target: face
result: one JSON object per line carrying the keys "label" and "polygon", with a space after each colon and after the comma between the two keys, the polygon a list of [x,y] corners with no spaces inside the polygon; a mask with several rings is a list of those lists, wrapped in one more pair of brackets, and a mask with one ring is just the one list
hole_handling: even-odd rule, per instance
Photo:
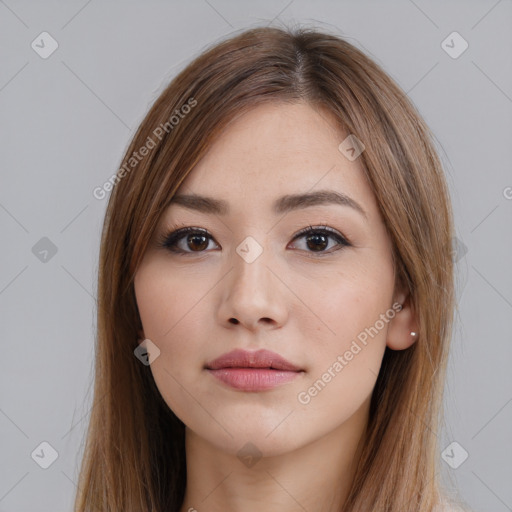
{"label": "face", "polygon": [[[347,135],[340,132],[328,112],[303,104],[258,106],[231,123],[181,186],[177,195],[196,195],[215,200],[195,202],[184,199],[173,202],[163,214],[135,278],[135,292],[145,337],[161,351],[149,366],[157,386],[167,404],[194,435],[233,455],[249,441],[268,456],[284,453],[346,428],[355,418],[364,419],[396,312],[391,244],[370,187],[364,175],[360,159],[350,160],[337,148]],[[211,362],[234,350],[242,351],[217,363]],[[277,354],[294,367],[279,367]],[[253,355],[261,350],[275,352],[266,358]],[[289,197],[315,193],[310,199]]]}

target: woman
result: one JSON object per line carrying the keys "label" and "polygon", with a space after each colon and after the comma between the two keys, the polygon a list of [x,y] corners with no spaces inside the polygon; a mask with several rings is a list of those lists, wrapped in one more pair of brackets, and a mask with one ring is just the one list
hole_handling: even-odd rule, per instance
{"label": "woman", "polygon": [[105,219],[100,258],[98,300],[98,337],[94,399],[75,510],[160,511],[274,510],[427,512],[449,510],[436,479],[440,451],[436,437],[453,311],[452,216],[446,182],[426,125],[400,88],[368,57],[338,36],[308,30],[250,29],[207,50],[182,71],[159,97],[139,127],[109,188],[113,188]]}

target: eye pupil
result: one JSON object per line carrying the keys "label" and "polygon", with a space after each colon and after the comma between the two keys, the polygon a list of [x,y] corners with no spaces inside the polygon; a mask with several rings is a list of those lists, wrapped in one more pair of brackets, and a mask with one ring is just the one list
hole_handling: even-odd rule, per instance
{"label": "eye pupil", "polygon": [[[193,234],[188,236],[187,239],[187,244],[190,249],[194,251],[195,251],[194,247],[189,243],[193,240],[201,246],[199,247],[195,246],[198,251],[201,251],[207,248],[208,244],[208,239],[205,235],[197,234]],[[198,239],[201,239],[201,242],[198,242]]]}
{"label": "eye pupil", "polygon": [[[307,237],[307,243],[309,248],[312,249],[310,243],[313,239],[313,243],[314,247],[312,248],[320,249],[320,251],[324,249],[328,246],[328,241],[326,236],[322,234],[317,233],[311,235]],[[321,244],[320,246],[317,244]]]}

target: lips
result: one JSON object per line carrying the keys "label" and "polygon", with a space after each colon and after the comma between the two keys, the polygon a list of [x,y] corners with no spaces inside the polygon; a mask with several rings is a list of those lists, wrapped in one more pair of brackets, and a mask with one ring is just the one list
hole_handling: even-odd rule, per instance
{"label": "lips", "polygon": [[205,365],[205,370],[218,380],[230,388],[246,392],[256,392],[269,390],[293,380],[304,373],[304,371],[274,352],[263,350],[252,352],[237,349],[225,354]]}
{"label": "lips", "polygon": [[206,369],[216,370],[224,368],[254,368],[280,370],[298,372],[302,370],[276,353],[266,350],[261,350],[253,352],[237,349],[223,355],[207,364]]}

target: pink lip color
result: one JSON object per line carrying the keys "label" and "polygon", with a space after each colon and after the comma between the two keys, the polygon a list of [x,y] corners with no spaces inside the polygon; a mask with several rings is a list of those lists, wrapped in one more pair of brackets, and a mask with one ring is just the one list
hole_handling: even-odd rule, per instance
{"label": "pink lip color", "polygon": [[215,370],[209,369],[207,370],[218,379],[234,388],[246,391],[260,391],[273,388],[278,385],[289,381],[298,376],[301,372],[289,371],[284,371],[271,369],[241,368],[224,368]]}
{"label": "pink lip color", "polygon": [[252,352],[237,349],[225,354],[206,365],[208,372],[224,383],[236,389],[247,391],[260,391],[273,388],[292,380],[301,374],[302,370],[274,352],[263,350]]}

